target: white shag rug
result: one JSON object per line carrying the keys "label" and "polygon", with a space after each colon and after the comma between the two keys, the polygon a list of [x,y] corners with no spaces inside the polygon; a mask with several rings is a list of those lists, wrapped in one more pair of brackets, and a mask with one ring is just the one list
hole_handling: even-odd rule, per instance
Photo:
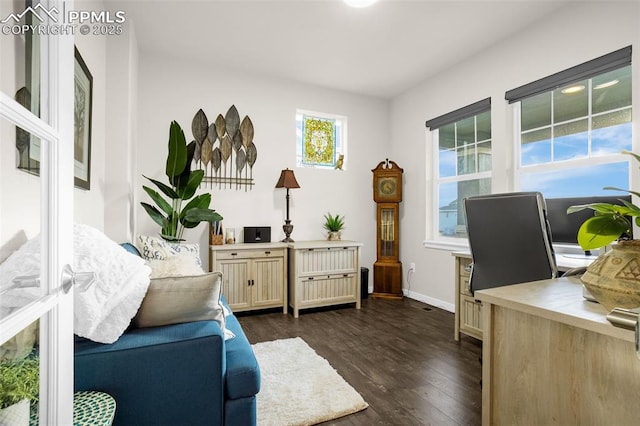
{"label": "white shag rug", "polygon": [[253,349],[261,370],[261,389],[257,396],[257,422],[259,426],[312,425],[337,418],[363,410],[369,406],[358,393],[348,384],[325,359],[319,356],[300,337],[254,344]]}

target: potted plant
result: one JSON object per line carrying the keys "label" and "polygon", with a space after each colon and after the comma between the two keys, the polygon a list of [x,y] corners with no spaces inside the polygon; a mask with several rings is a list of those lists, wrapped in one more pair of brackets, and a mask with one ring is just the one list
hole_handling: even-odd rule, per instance
{"label": "potted plant", "polygon": [[[640,207],[625,200],[620,201],[625,205],[617,205],[605,203],[596,203],[572,206],[567,210],[567,214],[586,209],[594,210],[594,216],[586,220],[581,226],[578,232],[578,242],[585,251],[604,247],[612,243],[612,249],[599,256],[594,262],[589,265],[586,272],[582,275],[581,280],[594,298],[609,310],[615,307],[628,308],[635,308],[640,306],[640,274],[638,270],[640,263],[640,240],[632,240],[627,237],[631,234],[632,223],[628,218],[635,218],[636,225],[640,225]],[[604,189],[623,191],[640,197],[639,192],[612,187],[605,187]],[[631,155],[640,163],[640,155],[627,151],[622,153]]]}
{"label": "potted plant", "polygon": [[195,196],[196,191],[201,183],[204,176],[204,170],[190,170],[195,151],[195,140],[187,145],[183,130],[177,122],[173,121],[170,126],[170,131],[166,164],[166,174],[169,181],[169,185],[163,183],[145,176],[144,177],[153,183],[171,201],[168,201],[155,190],[146,186],[142,187],[155,203],[156,207],[142,201],[141,204],[150,216],[161,228],[160,234],[166,241],[181,241],[185,228],[194,228],[201,222],[218,222],[223,219],[216,211],[209,208],[211,200],[211,193],[206,193]]}
{"label": "potted plant", "polygon": [[39,391],[39,359],[36,357],[32,357],[19,361],[4,361],[0,362],[0,424],[25,425],[29,425],[30,409],[31,404],[38,401]]}
{"label": "potted plant", "polygon": [[334,216],[329,213],[324,215],[325,221],[323,225],[324,229],[328,231],[328,240],[332,241],[341,239],[341,231],[345,228],[344,223],[344,216],[341,217],[338,213]]}

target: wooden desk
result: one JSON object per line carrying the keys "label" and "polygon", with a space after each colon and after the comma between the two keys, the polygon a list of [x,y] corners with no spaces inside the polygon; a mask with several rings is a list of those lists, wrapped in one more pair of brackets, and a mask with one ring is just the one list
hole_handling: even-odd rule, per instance
{"label": "wooden desk", "polygon": [[483,305],[483,332],[482,425],[531,425],[555,424],[560,425],[613,425],[636,424],[640,418],[640,361],[634,351],[634,332],[611,325],[606,319],[607,311],[601,305],[582,299],[582,286],[577,278],[561,278],[476,291],[475,296]]}
{"label": "wooden desk", "polygon": [[[455,316],[454,337],[457,342],[461,333],[471,336],[480,340],[483,340],[482,331],[482,305],[471,293],[468,289],[468,284],[471,268],[472,257],[469,251],[460,251],[451,253],[455,258]],[[556,263],[560,274],[574,268],[588,266],[596,257],[587,257],[579,255],[565,254],[556,254]]]}

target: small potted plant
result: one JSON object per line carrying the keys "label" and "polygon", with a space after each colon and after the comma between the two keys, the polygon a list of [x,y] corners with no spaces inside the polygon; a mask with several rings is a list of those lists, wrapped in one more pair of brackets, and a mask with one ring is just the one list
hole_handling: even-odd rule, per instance
{"label": "small potted plant", "polygon": [[39,391],[39,358],[30,357],[20,361],[4,361],[0,362],[0,424],[23,425],[29,425],[30,411],[30,405],[38,401]]}
{"label": "small potted plant", "polygon": [[325,221],[323,225],[324,229],[328,231],[328,240],[333,241],[341,239],[341,231],[345,228],[344,223],[344,217],[337,214],[334,216],[329,213],[324,215]]}
{"label": "small potted plant", "polygon": [[[567,210],[568,214],[589,208],[594,211],[594,216],[586,220],[581,226],[578,232],[578,242],[585,251],[604,247],[615,242],[610,250],[599,256],[587,269],[581,280],[587,289],[597,301],[610,310],[614,307],[634,308],[640,305],[640,276],[637,272],[637,266],[640,262],[640,240],[627,238],[631,233],[632,224],[629,218],[635,218],[636,224],[640,225],[640,207],[625,200],[621,200],[624,205],[617,205],[606,203],[595,203],[583,205],[572,206]],[[623,191],[640,197],[639,192],[612,187],[605,187],[604,189]],[[622,153],[632,155],[640,163],[640,155],[626,151]]]}

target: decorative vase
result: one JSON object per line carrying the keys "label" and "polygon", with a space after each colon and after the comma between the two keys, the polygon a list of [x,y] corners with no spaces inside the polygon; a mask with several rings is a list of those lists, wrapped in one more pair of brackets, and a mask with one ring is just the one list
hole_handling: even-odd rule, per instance
{"label": "decorative vase", "polygon": [[601,255],[587,267],[587,271],[581,276],[581,281],[594,298],[608,310],[618,307],[627,309],[640,307],[640,240],[632,240],[630,241],[622,241],[612,245],[612,249]]}
{"label": "decorative vase", "polygon": [[328,240],[331,241],[336,241],[341,240],[341,232],[339,231],[330,231],[328,234]]}
{"label": "decorative vase", "polygon": [[30,420],[30,403],[29,399],[24,399],[10,406],[0,410],[0,425],[25,426],[29,426]]}

